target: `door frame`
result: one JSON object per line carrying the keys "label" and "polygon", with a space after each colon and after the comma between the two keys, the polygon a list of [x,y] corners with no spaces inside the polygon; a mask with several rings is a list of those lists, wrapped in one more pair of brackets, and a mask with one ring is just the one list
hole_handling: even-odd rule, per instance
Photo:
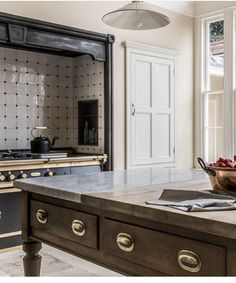
{"label": "door frame", "polygon": [[[125,130],[125,156],[126,164],[125,162],[126,169],[137,167],[147,167],[151,165],[159,167],[176,167],[177,162],[178,158],[178,143],[177,145],[178,137],[178,113],[177,104],[178,106],[179,80],[179,60],[180,54],[177,50],[167,49],[135,42],[125,41],[123,43],[125,47],[125,54],[126,78],[126,93]],[[137,54],[156,57],[166,59],[172,60],[174,64],[174,136],[175,154],[175,158],[174,162],[168,163],[159,163],[144,165],[140,165],[132,166],[131,163],[131,125],[129,117],[130,117],[131,105],[131,73],[132,67],[131,60],[132,54]]]}

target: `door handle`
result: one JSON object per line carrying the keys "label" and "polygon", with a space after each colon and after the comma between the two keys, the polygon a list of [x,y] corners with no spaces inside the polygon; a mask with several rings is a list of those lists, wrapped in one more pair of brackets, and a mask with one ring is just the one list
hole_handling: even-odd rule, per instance
{"label": "door handle", "polygon": [[135,108],[134,104],[132,102],[131,107],[131,115],[134,116],[135,114],[136,109]]}

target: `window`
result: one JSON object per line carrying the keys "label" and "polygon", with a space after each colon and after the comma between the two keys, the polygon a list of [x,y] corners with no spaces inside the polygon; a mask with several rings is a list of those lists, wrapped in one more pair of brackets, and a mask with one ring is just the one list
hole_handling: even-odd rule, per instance
{"label": "window", "polygon": [[195,54],[196,58],[195,81],[195,134],[194,138],[195,158],[195,166],[197,166],[197,157],[201,156],[205,161],[210,162],[214,161],[220,157],[231,158],[236,154],[236,6],[234,7],[229,7],[218,12],[211,13],[208,15],[201,16],[196,18],[196,47]]}
{"label": "window", "polygon": [[203,113],[202,122],[203,149],[202,150],[204,160],[210,162],[215,160],[220,156],[224,156],[224,115],[224,20],[222,16],[203,20],[203,30],[202,71],[203,77],[201,95]]}

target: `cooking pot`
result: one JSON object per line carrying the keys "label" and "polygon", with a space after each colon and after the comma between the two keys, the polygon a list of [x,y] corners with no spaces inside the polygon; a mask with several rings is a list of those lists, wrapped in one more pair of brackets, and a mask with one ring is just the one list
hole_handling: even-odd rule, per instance
{"label": "cooking pot", "polygon": [[204,160],[199,157],[198,158],[198,162],[202,169],[208,174],[212,187],[214,190],[227,191],[227,192],[232,191],[236,192],[236,168],[232,168],[216,167],[205,163]]}
{"label": "cooking pot", "polygon": [[31,152],[34,153],[47,153],[52,149],[55,144],[55,143],[58,138],[59,137],[54,137],[52,141],[52,143],[49,138],[44,136],[34,137],[32,132],[33,132],[34,129],[41,130],[49,129],[46,127],[34,127],[31,132],[31,133],[34,138],[30,143],[31,145]]}

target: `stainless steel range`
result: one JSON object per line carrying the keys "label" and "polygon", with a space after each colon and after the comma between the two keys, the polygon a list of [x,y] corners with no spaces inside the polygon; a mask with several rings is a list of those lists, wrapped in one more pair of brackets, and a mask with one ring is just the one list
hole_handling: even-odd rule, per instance
{"label": "stainless steel range", "polygon": [[71,174],[78,174],[101,171],[107,159],[107,155],[102,155],[74,154],[71,150],[63,151],[59,150],[50,152],[44,155],[31,154],[30,151],[25,150],[19,151],[11,150],[13,151],[0,151],[0,249],[7,248],[12,246],[21,245],[20,217],[21,213],[20,202],[20,191],[13,186],[13,181],[17,179],[22,179],[40,177],[52,177],[56,175]]}

